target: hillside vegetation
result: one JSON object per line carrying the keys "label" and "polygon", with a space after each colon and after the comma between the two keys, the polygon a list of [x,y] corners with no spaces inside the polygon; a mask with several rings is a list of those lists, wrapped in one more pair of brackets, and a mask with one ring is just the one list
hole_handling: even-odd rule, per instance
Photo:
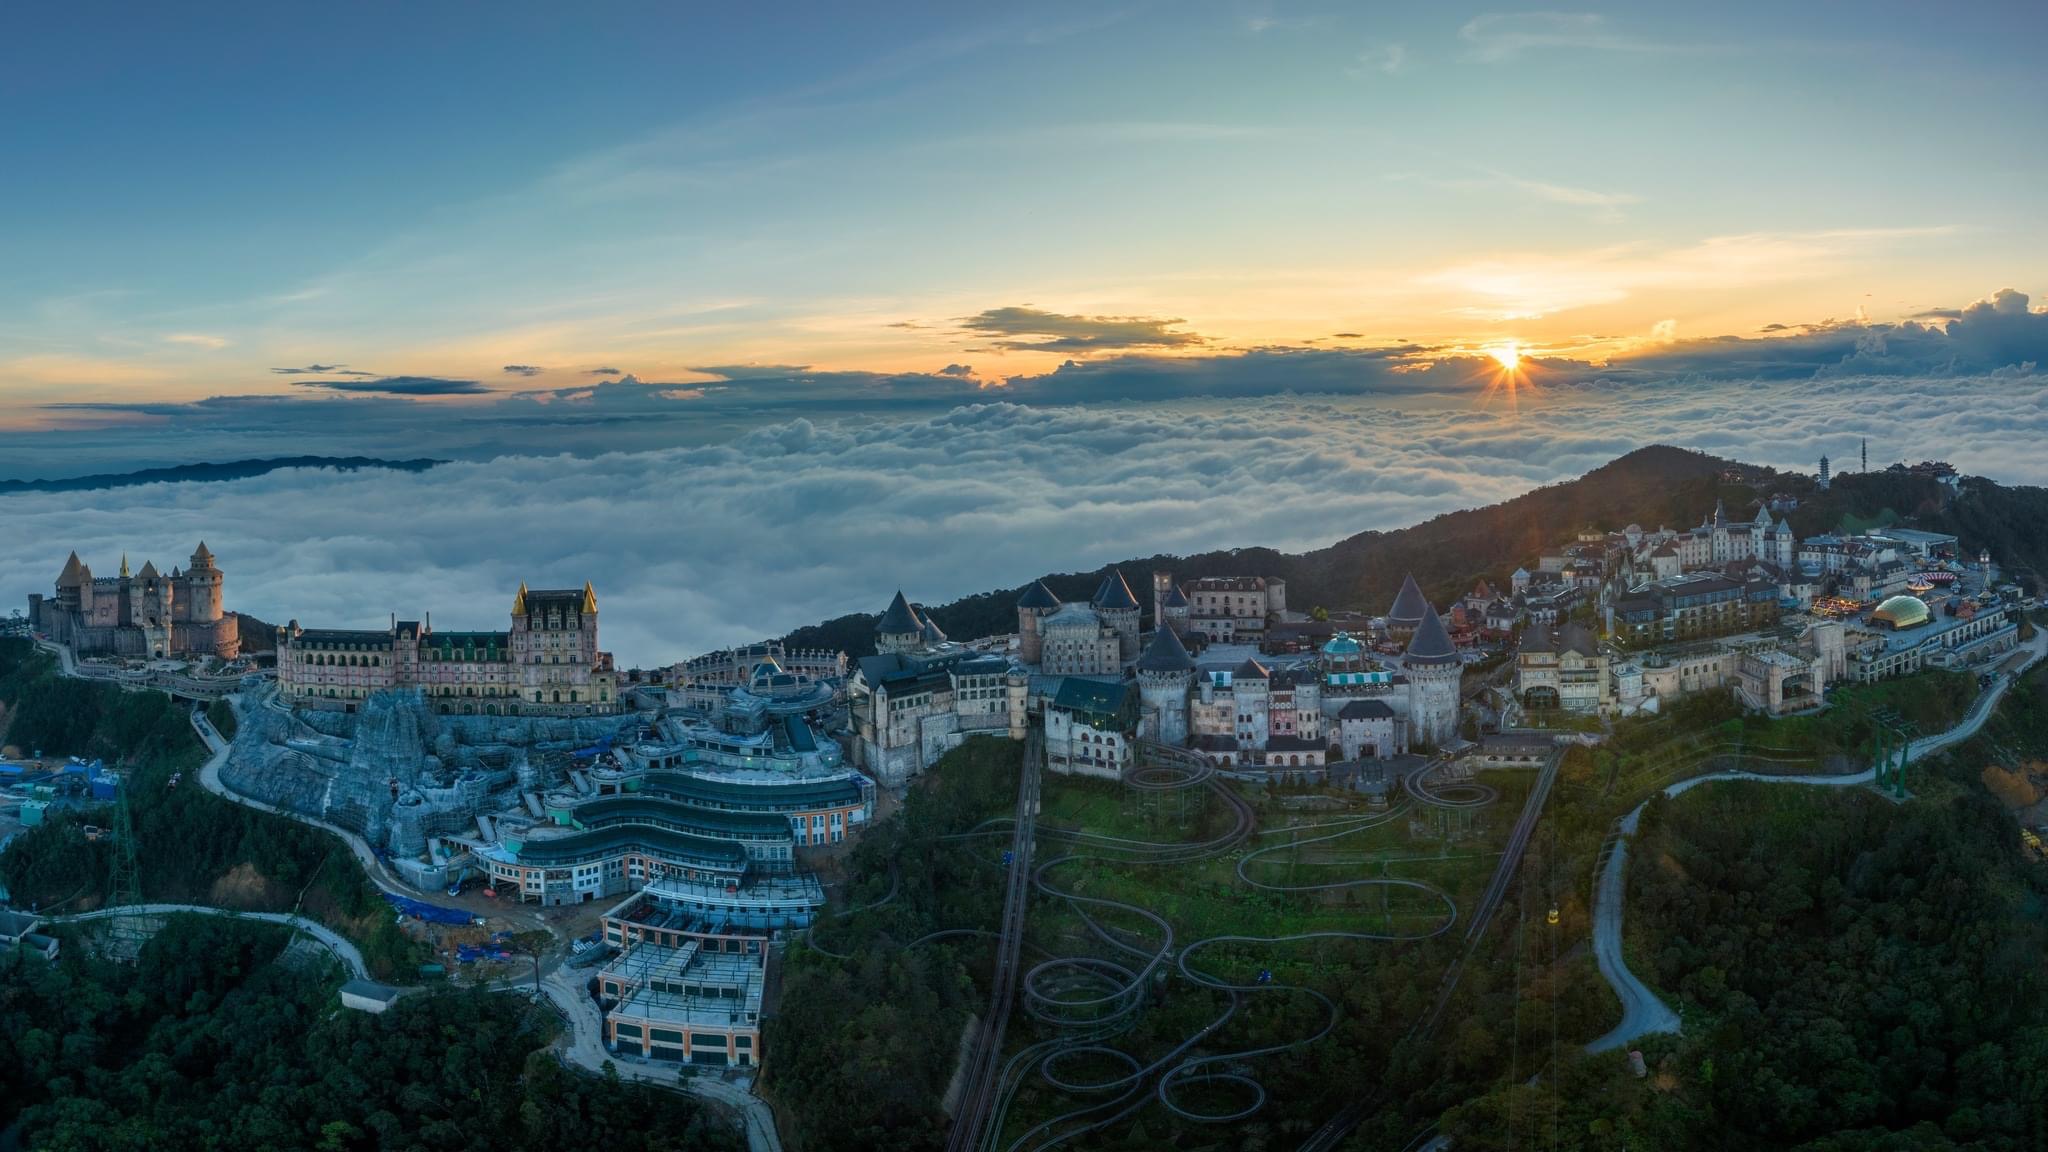
{"label": "hillside vegetation", "polygon": [[215,1149],[338,1152],[409,1149],[477,1150],[601,1148],[616,1152],[686,1149],[725,1152],[742,1144],[689,1097],[566,1071],[546,1050],[557,1022],[523,997],[471,992],[406,997],[380,1016],[338,1008],[336,974],[277,960],[288,933],[275,925],[191,916],[170,918],[133,965],[103,963],[74,941],[52,965],[25,951],[0,952],[0,1125],[25,1148],[63,1152],[210,1152]]}
{"label": "hillside vegetation", "polygon": [[[399,931],[355,858],[338,838],[321,830],[229,802],[206,791],[196,778],[206,756],[182,706],[160,692],[126,692],[110,684],[62,677],[53,659],[22,639],[0,639],[0,702],[8,706],[9,726],[0,742],[56,756],[96,757],[125,772],[134,824],[143,897],[149,901],[216,904],[248,910],[291,911],[303,891],[303,911],[355,939],[373,971],[386,976],[411,970],[422,947]],[[86,839],[84,824],[113,825],[110,805],[52,813],[44,824],[23,831],[0,856],[0,874],[17,905],[68,912],[90,910],[105,903],[112,843]]]}
{"label": "hillside vegetation", "polygon": [[[2009,487],[1972,477],[1958,495],[1933,479],[1886,472],[1838,475],[1830,491],[1818,492],[1810,476],[1747,465],[1669,446],[1652,446],[1629,453],[1575,480],[1544,486],[1499,504],[1442,515],[1406,529],[1358,533],[1320,550],[1289,554],[1257,546],[1185,556],[1155,555],[1116,563],[1150,611],[1149,573],[1169,569],[1179,578],[1262,575],[1287,580],[1289,607],[1303,612],[1315,607],[1382,613],[1409,572],[1439,605],[1466,591],[1482,576],[1500,585],[1517,566],[1533,566],[1543,551],[1569,543],[1582,528],[1618,529],[1630,524],[1681,529],[1696,525],[1722,499],[1732,516],[1753,517],[1758,500],[1779,493],[1797,496],[1802,505],[1786,517],[1801,538],[1840,528],[1895,523],[1957,534],[1970,558],[1985,546],[2010,570],[2048,568],[2048,488]],[[1014,605],[1027,583],[930,607],[937,624],[956,640],[1014,631]],[[858,656],[872,651],[875,614],[857,613],[795,630],[785,638],[793,646],[838,648]],[[1062,600],[1087,599],[1101,582],[1107,567],[1089,572],[1048,574],[1044,581]],[[920,589],[904,589],[915,600]]]}

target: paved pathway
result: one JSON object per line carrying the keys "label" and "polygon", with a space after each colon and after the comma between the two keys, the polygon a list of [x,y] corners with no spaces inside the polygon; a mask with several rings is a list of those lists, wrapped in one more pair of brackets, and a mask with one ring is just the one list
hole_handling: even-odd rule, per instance
{"label": "paved pathway", "polygon": [[368,979],[367,969],[359,950],[345,938],[325,926],[304,917],[285,913],[239,911],[204,905],[174,904],[143,904],[107,908],[84,913],[40,917],[45,921],[55,923],[73,923],[132,916],[166,916],[176,914],[192,914],[229,917],[292,925],[314,937],[341,961],[356,979]]}
{"label": "paved pathway", "polygon": [[751,1152],[782,1152],[771,1109],[761,1099],[744,1089],[711,1076],[680,1078],[678,1066],[610,1054],[602,1044],[602,1018],[599,1009],[581,984],[588,972],[560,967],[543,977],[542,992],[563,1012],[571,1031],[560,1051],[567,1062],[592,1073],[601,1073],[605,1062],[611,1062],[620,1078],[700,1095],[727,1105],[739,1114]]}
{"label": "paved pathway", "polygon": [[[602,1019],[595,1004],[565,969],[559,968],[543,977],[542,991],[562,1012],[571,1029],[563,1054],[568,1063],[597,1074],[609,1060],[622,1078],[697,1094],[725,1104],[739,1114],[751,1152],[782,1152],[772,1112],[761,1099],[742,1088],[711,1077],[680,1078],[675,1066],[612,1056],[602,1045]],[[407,896],[421,894],[398,878],[359,835],[339,826],[244,795],[227,786],[219,775],[232,752],[232,744],[213,727],[200,709],[190,715],[195,732],[212,754],[200,773],[201,786],[231,802],[292,819],[340,836],[362,864],[366,875],[384,892]],[[343,959],[357,978],[368,978],[359,951],[343,937],[312,921],[282,913],[241,913],[203,906],[149,905],[134,909],[146,913],[182,911],[218,915],[239,915],[283,923],[297,922]],[[78,676],[69,647],[39,641],[59,657],[63,673]],[[68,917],[45,917],[52,921],[101,919],[121,914],[129,909],[110,909]],[[518,982],[508,981],[503,990],[512,991]],[[257,706],[272,704],[265,698]]]}
{"label": "paved pathway", "polygon": [[[1617,821],[1617,838],[1599,871],[1595,891],[1593,945],[1599,969],[1623,1004],[1623,1018],[1616,1028],[1586,1046],[1591,1053],[1627,1046],[1645,1034],[1682,1031],[1679,1017],[1629,969],[1623,956],[1622,933],[1628,840],[1637,830],[1646,801]],[[1999,674],[1978,698],[1964,720],[1951,729],[1911,741],[1905,754],[1913,762],[1973,737],[1989,718],[2009,687],[2048,652],[2048,629],[2036,628],[2035,638],[2019,647],[2030,655],[2024,663]],[[1675,797],[1709,782],[1733,780],[1826,787],[1850,787],[1874,782],[1875,768],[1839,775],[1766,775],[1737,770],[1701,775],[1677,782],[1663,789],[1664,796]]]}
{"label": "paved pathway", "polygon": [[276,806],[235,791],[221,779],[221,772],[232,753],[232,743],[221,736],[201,710],[192,711],[192,725],[202,741],[214,753],[200,771],[200,782],[207,790],[232,802],[298,821],[331,833],[343,839],[361,864],[366,875],[385,893],[417,898],[424,894],[398,877],[361,836],[347,829],[301,812]]}

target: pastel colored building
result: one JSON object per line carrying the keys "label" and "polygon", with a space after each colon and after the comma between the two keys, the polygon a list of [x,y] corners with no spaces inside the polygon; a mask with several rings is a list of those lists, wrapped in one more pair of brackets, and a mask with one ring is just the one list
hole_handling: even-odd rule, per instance
{"label": "pastel colored building", "polygon": [[395,689],[419,691],[437,713],[453,715],[594,715],[618,711],[612,655],[599,649],[597,600],[588,582],[582,589],[530,590],[522,584],[514,598],[509,631],[435,631],[430,623],[395,619],[382,630],[306,629],[294,620],[277,632],[277,667],[280,696],[292,706],[355,712],[372,693]]}

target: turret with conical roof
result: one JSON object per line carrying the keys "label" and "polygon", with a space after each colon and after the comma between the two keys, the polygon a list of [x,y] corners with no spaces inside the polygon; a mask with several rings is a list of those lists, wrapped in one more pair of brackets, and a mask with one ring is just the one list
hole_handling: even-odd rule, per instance
{"label": "turret with conical roof", "polygon": [[876,628],[876,650],[881,653],[909,652],[921,647],[924,628],[924,622],[899,589],[888,607],[878,621]]}
{"label": "turret with conical roof", "polygon": [[1142,731],[1153,740],[1178,746],[1186,741],[1188,733],[1188,697],[1196,665],[1172,627],[1156,627],[1144,652],[1134,662],[1142,708]]}
{"label": "turret with conical roof", "polygon": [[1091,601],[1099,608],[1110,609],[1137,609],[1139,605],[1129,586],[1118,569],[1111,567]]}
{"label": "turret with conical roof", "polygon": [[1142,609],[1120,572],[1112,566],[1093,597],[1092,603],[1103,622],[1118,633],[1120,659],[1128,661],[1138,656],[1139,622]]}
{"label": "turret with conical roof", "polygon": [[1061,603],[1042,580],[1036,580],[1028,587],[1017,602],[1019,645],[1019,656],[1027,664],[1038,664],[1042,657],[1042,636],[1039,629],[1040,620],[1061,608]]}
{"label": "turret with conical roof", "polygon": [[1426,606],[1424,618],[1412,635],[1405,651],[1405,663],[1411,665],[1419,662],[1430,663],[1457,662],[1460,658],[1455,645],[1434,606]]}
{"label": "turret with conical roof", "polygon": [[1135,669],[1141,673],[1171,673],[1193,671],[1195,663],[1178,635],[1170,628],[1158,628],[1152,634],[1152,638],[1144,651],[1134,664]]}
{"label": "turret with conical roof", "polygon": [[1385,618],[1388,634],[1396,640],[1404,640],[1416,630],[1430,606],[1411,573],[1404,576],[1404,581]]}
{"label": "turret with conical roof", "polygon": [[1461,704],[1460,689],[1463,661],[1434,607],[1427,607],[1422,621],[1411,638],[1402,663],[1408,683],[1408,718],[1411,742],[1440,747],[1455,737]]}

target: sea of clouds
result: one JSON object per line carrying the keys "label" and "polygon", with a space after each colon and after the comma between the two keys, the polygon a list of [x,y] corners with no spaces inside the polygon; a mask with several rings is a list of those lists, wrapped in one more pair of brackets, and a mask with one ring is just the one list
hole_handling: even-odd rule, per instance
{"label": "sea of clouds", "polygon": [[1584,472],[1646,443],[1670,443],[1764,464],[1810,469],[1823,451],[1847,467],[1867,435],[1874,464],[1931,457],[2008,482],[2048,483],[2048,378],[2028,376],[1955,379],[1579,386],[1509,399],[1267,397],[1255,400],[1043,407],[991,402],[910,418],[789,419],[712,445],[577,456],[510,455],[448,464],[422,474],[288,470],[245,481],[154,485],[99,492],[0,496],[0,606],[20,606],[30,591],[48,592],[68,550],[110,575],[122,557],[180,566],[202,537],[226,570],[229,606],[272,621],[359,628],[431,612],[437,627],[502,628],[516,586],[597,586],[606,644],[625,664],[656,664],[851,611],[879,610],[896,588],[929,603],[1132,556],[1259,544],[1295,551],[1493,501]]}

